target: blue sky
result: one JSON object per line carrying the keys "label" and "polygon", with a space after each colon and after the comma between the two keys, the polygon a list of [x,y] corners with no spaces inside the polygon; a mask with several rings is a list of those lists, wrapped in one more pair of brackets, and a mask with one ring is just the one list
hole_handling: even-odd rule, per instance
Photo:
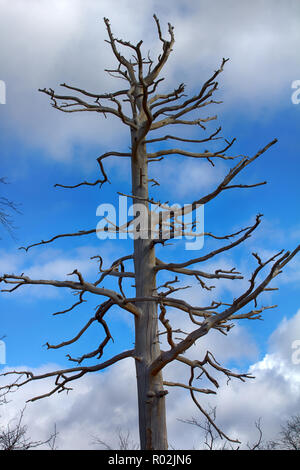
{"label": "blue sky", "polygon": [[[0,272],[29,273],[33,277],[62,279],[76,267],[91,281],[97,274],[97,263],[89,257],[101,254],[107,267],[117,256],[132,252],[131,241],[101,241],[94,235],[57,240],[52,244],[34,247],[26,253],[18,248],[60,234],[95,228],[98,221],[95,210],[100,203],[117,202],[117,191],[130,192],[130,171],[128,163],[113,158],[106,167],[111,183],[102,187],[82,187],[72,190],[53,187],[55,183],[75,184],[86,179],[92,181],[98,178],[97,156],[109,150],[128,151],[129,133],[115,119],[81,113],[68,115],[52,109],[47,98],[36,90],[40,87],[58,88],[59,83],[65,82],[93,91],[104,92],[119,89],[118,81],[104,75],[103,70],[113,64],[109,48],[103,41],[106,32],[101,18],[108,15],[116,35],[134,41],[145,38],[145,51],[159,47],[152,18],[154,11],[159,16],[164,29],[168,20],[175,26],[176,46],[165,71],[162,91],[171,90],[183,81],[192,95],[220,64],[222,57],[231,58],[220,77],[217,95],[224,103],[207,109],[206,113],[218,114],[218,121],[209,122],[208,132],[222,126],[222,136],[228,139],[237,138],[231,153],[252,155],[276,137],[279,142],[238,176],[236,183],[250,184],[267,180],[269,184],[256,188],[225,191],[205,207],[205,230],[220,235],[231,233],[254,222],[256,214],[264,213],[263,222],[249,241],[208,266],[241,268],[248,275],[257,266],[251,252],[256,251],[264,257],[282,249],[292,250],[299,243],[300,231],[299,141],[300,105],[291,103],[292,81],[300,79],[299,38],[299,3],[292,1],[265,2],[257,1],[247,6],[235,1],[227,2],[227,8],[217,0],[217,14],[209,2],[172,2],[172,11],[154,1],[145,2],[142,7],[135,1],[116,0],[112,2],[55,1],[52,9],[46,2],[16,1],[13,9],[7,0],[0,0],[1,13],[0,28],[0,79],[6,82],[6,104],[0,104],[1,147],[0,176],[6,176],[9,184],[1,186],[2,195],[19,204],[20,213],[13,214],[15,227],[13,238],[1,227]],[[100,325],[95,326],[72,349],[47,351],[43,344],[63,341],[75,335],[88,319],[100,300],[89,296],[89,302],[66,314],[53,317],[52,313],[70,307],[75,297],[61,289],[27,286],[11,294],[0,293],[0,336],[4,333],[7,351],[5,368],[24,366],[34,368],[70,365],[64,354],[78,355],[97,346],[102,333]],[[264,295],[259,305],[278,304],[278,308],[264,313],[264,321],[242,321],[227,344],[213,335],[211,345],[224,356],[225,365],[246,369],[251,366],[263,371],[273,343],[272,354],[276,354],[284,318],[293,329],[293,339],[300,339],[299,302],[300,262],[298,255],[274,283],[281,290]],[[232,164],[221,161],[213,168],[207,163],[170,156],[160,163],[152,163],[152,174],[161,181],[161,187],[153,190],[153,197],[183,204],[207,193],[219,183]],[[108,320],[116,343],[110,345],[106,357],[131,346],[133,339],[133,318],[115,309]],[[158,258],[184,260],[195,253],[184,251],[182,242],[158,252]],[[216,290],[223,300],[235,297],[246,284],[229,281]],[[183,297],[194,304],[208,301],[195,284]],[[178,134],[204,138],[203,130],[179,129]],[[222,245],[206,238],[202,252]],[[228,418],[224,421],[230,429],[235,427]],[[294,367],[292,377],[300,373]],[[191,411],[187,404],[186,415]]]}

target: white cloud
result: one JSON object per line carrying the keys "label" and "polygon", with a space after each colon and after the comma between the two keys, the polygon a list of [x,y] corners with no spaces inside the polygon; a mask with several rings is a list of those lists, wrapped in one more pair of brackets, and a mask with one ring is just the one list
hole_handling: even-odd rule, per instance
{"label": "white cloud", "polygon": [[150,172],[150,176],[162,184],[167,180],[168,184],[168,193],[172,198],[172,204],[183,198],[187,198],[186,203],[191,203],[193,199],[198,199],[203,196],[221,182],[228,171],[225,166],[220,162],[214,167],[207,162],[196,159],[186,159],[182,156],[182,160],[170,156],[164,161],[159,163],[153,163]]}
{"label": "white cloud", "polygon": [[[98,119],[94,116],[66,115],[51,109],[46,98],[35,91],[39,87],[56,85],[64,81],[93,90],[107,91],[114,81],[103,73],[103,68],[113,64],[109,46],[103,42],[106,33],[101,17],[109,15],[116,36],[136,40],[144,36],[146,45],[154,43],[155,27],[151,17],[154,10],[160,16],[163,29],[169,19],[175,26],[176,43],[166,71],[171,88],[184,80],[189,90],[203,82],[224,56],[232,57],[220,80],[221,94],[225,94],[225,108],[236,104],[246,112],[255,111],[256,120],[263,109],[275,110],[288,105],[290,84],[299,71],[299,55],[295,46],[299,40],[299,2],[254,1],[250,4],[234,1],[209,3],[201,1],[188,6],[180,0],[172,3],[172,9],[153,0],[146,3],[124,0],[95,2],[55,0],[51,3],[44,1],[0,0],[2,14],[0,20],[0,41],[8,46],[0,51],[1,70],[7,83],[8,102],[1,110],[5,119],[2,128],[33,147],[39,148],[52,158],[66,160],[71,157],[74,143],[96,143],[101,149],[112,142],[119,147],[125,139],[125,131],[113,120]],[[51,430],[55,420],[61,433],[61,448],[86,448],[90,446],[91,436],[96,435],[110,442],[114,441],[117,427],[129,428],[137,439],[136,397],[134,383],[134,369],[127,360],[117,368],[117,383],[113,372],[84,378],[69,397],[58,396],[29,406],[26,413],[34,438],[41,439]],[[261,415],[266,421],[266,435],[270,438],[282,419],[298,409],[299,372],[297,366],[291,363],[291,341],[299,337],[299,314],[292,320],[285,320],[272,337],[268,354],[250,368],[258,379],[248,384],[232,383],[221,391],[217,398],[208,400],[218,405],[218,414],[226,429],[240,435],[244,442],[252,437],[250,426]],[[35,277],[65,278],[76,267],[88,276],[95,272],[97,264],[86,260],[95,253],[91,246],[72,254],[48,249],[41,254],[34,252],[12,254],[0,252],[0,272],[25,272]],[[174,157],[168,157],[158,168],[153,164],[154,174],[177,183],[169,186],[174,196],[185,197],[188,191],[198,195],[198,188],[208,189],[222,178],[224,169],[220,164],[215,172],[209,164],[191,160],[170,166],[169,161]],[[218,360],[245,359],[257,361],[257,348],[253,339],[243,326],[236,326],[226,339],[215,331],[191,351],[194,358],[210,347]],[[187,395],[171,390],[168,403],[171,443],[176,447],[198,445],[197,430],[191,430],[181,441],[182,427],[176,420],[197,414]],[[215,291],[205,296],[197,286],[183,293],[191,304],[208,303],[220,294],[236,294],[241,288],[241,283],[221,281]],[[294,259],[280,278],[285,282],[299,279],[299,263]],[[184,331],[187,325],[186,316],[175,314],[174,320]],[[171,377],[186,376],[181,367],[167,369]],[[14,402],[14,411],[23,406],[24,396],[21,390]],[[26,294],[45,296],[45,287],[41,295],[36,288],[26,290]],[[235,264],[224,260],[223,269],[231,269]],[[80,163],[88,169],[89,165],[85,153]],[[107,262],[116,255],[112,249],[107,254]],[[124,165],[115,164],[112,169],[122,171]],[[263,235],[274,237],[273,227]],[[285,241],[285,234],[281,233],[276,242]],[[21,171],[16,164],[14,172]],[[119,389],[127,391],[120,396]],[[101,407],[108,402],[111,407]],[[36,385],[38,392],[43,386]]]}
{"label": "white cloud", "polygon": [[212,3],[201,1],[187,5],[181,0],[172,1],[172,9],[167,1],[163,5],[155,0],[142,3],[135,0],[121,0],[94,2],[90,0],[55,0],[51,2],[31,0],[16,0],[13,4],[7,0],[1,0],[0,40],[3,45],[0,52],[1,72],[7,85],[7,104],[0,109],[3,114],[3,129],[20,138],[34,148],[42,149],[47,155],[60,160],[70,159],[74,143],[95,143],[101,148],[110,144],[113,138],[116,146],[128,141],[128,131],[114,119],[99,119],[86,113],[66,115],[51,108],[46,97],[36,92],[39,87],[58,87],[59,83],[66,82],[91,90],[103,92],[118,88],[121,84],[103,72],[104,68],[114,66],[114,61],[108,44],[102,41],[107,37],[102,17],[109,16],[115,35],[135,42],[144,37],[146,50],[154,48],[153,58],[158,52],[161,43],[157,40],[156,29],[152,16],[155,11],[160,18],[163,31],[169,20],[175,27],[176,40],[174,51],[164,73],[168,78],[168,87],[173,87],[184,81],[190,90],[202,83],[217,66],[224,55],[231,58],[221,79],[221,94],[225,101],[225,106],[231,106],[234,102],[240,111],[244,109],[248,117],[251,110],[262,118],[280,107],[286,107],[290,102],[291,82],[298,78],[299,56],[296,45],[299,41],[299,3],[293,0],[275,2],[258,0],[248,3],[232,0],[226,3],[219,0]]}
{"label": "white cloud", "polygon": [[[75,389],[67,395],[63,394],[53,396],[48,399],[27,404],[24,422],[28,422],[29,434],[33,440],[41,440],[46,438],[52,431],[55,422],[59,431],[58,442],[59,448],[76,449],[92,448],[93,437],[97,436],[110,443],[115,441],[118,428],[134,430],[135,437],[137,418],[135,406],[136,398],[134,375],[134,370],[127,361],[101,374],[88,376],[71,386]],[[13,402],[0,407],[1,423],[8,422],[16,415],[16,410],[23,408],[26,400],[45,392],[51,386],[50,382],[43,381],[19,390],[13,395]],[[42,373],[51,369],[59,369],[58,365],[50,364],[34,370],[35,373]],[[26,370],[26,367],[18,367],[17,370]]]}
{"label": "white cloud", "polygon": [[[112,446],[116,446],[118,429],[130,430],[133,441],[138,441],[135,378],[134,363],[127,359],[104,373],[86,376],[74,385],[74,390],[67,395],[62,394],[40,401],[28,404],[25,414],[25,421],[29,427],[29,432],[33,439],[44,439],[52,430],[55,422],[59,433],[58,445],[60,449],[79,449],[92,448],[93,436],[97,436]],[[248,371],[257,378],[243,383],[232,379],[226,386],[226,380],[221,378],[220,387],[216,396],[203,396],[199,398],[203,406],[217,406],[217,414],[218,424],[232,437],[239,437],[244,444],[255,441],[257,434],[254,423],[261,416],[264,439],[274,438],[280,427],[288,417],[299,412],[299,395],[300,373],[299,365],[294,365],[291,360],[291,340],[300,334],[300,311],[290,320],[283,320],[270,339],[270,350],[262,360],[252,364]],[[186,419],[193,417],[201,419],[187,392],[170,388],[167,401],[169,436],[169,442],[176,448],[200,448],[201,436],[199,429],[179,422],[177,418]],[[49,384],[38,382],[18,390],[12,397],[12,402],[0,408],[2,424],[8,421],[15,415],[17,409],[23,408],[25,400],[48,390]],[[237,335],[229,337],[221,346],[217,337],[212,340],[211,349],[219,348],[219,359],[230,359],[234,353],[236,358],[242,357],[246,349],[242,342],[247,343],[247,335],[241,328]],[[168,365],[165,376],[169,379],[184,380],[190,374],[183,365]],[[48,365],[35,370],[35,372],[42,372],[58,366]],[[8,378],[1,377],[1,384]]]}
{"label": "white cloud", "polygon": [[[75,277],[67,276],[76,269],[81,272],[85,279],[94,281],[98,278],[99,268],[98,261],[89,259],[98,253],[98,247],[91,245],[85,245],[70,251],[57,249],[46,246],[40,251],[33,248],[26,253],[22,250],[17,252],[7,253],[0,250],[0,274],[19,274],[23,273],[34,279],[51,279],[60,280],[71,279],[75,280]],[[27,299],[32,297],[52,298],[60,295],[60,289],[48,288],[45,286],[26,286],[25,288],[17,289],[12,297],[24,295]],[[114,259],[118,258],[118,252],[122,257],[122,246],[117,251],[115,245],[106,241],[102,256],[105,269],[110,266]]]}

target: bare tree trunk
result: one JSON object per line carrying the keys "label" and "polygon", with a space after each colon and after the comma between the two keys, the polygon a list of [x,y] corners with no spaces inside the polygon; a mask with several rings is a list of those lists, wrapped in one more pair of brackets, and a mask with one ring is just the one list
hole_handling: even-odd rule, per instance
{"label": "bare tree trunk", "polygon": [[[91,372],[101,371],[126,358],[134,358],[136,366],[140,439],[141,449],[156,450],[167,449],[165,394],[164,386],[188,389],[194,403],[220,437],[235,443],[240,443],[226,435],[203,408],[196,397],[196,392],[214,394],[219,385],[217,380],[206,367],[226,376],[240,379],[253,378],[248,373],[239,374],[221,366],[208,349],[202,359],[193,360],[183,355],[199,340],[213,329],[227,333],[233,326],[232,321],[243,319],[260,319],[263,311],[276,305],[258,307],[257,298],[267,290],[273,290],[269,285],[282,271],[284,267],[300,250],[300,244],[292,252],[282,250],[268,259],[262,260],[258,253],[252,253],[258,264],[249,279],[250,285],[229,303],[216,299],[208,306],[190,304],[184,299],[176,298],[169,295],[188,286],[172,288],[169,283],[179,282],[177,274],[198,280],[201,289],[211,290],[214,286],[207,285],[205,280],[244,279],[243,275],[234,268],[230,270],[217,269],[213,272],[205,270],[206,262],[246,241],[260,224],[262,215],[258,214],[253,224],[234,233],[220,236],[207,231],[204,235],[220,240],[228,240],[222,246],[182,262],[166,262],[155,258],[155,249],[150,232],[137,232],[139,222],[141,231],[149,229],[150,215],[149,200],[160,207],[160,203],[148,196],[148,162],[159,161],[168,155],[179,155],[189,158],[203,159],[213,165],[213,160],[228,160],[239,159],[213,190],[188,203],[188,213],[194,213],[197,207],[209,203],[225,191],[235,188],[252,188],[263,185],[266,181],[249,184],[235,183],[235,177],[276,143],[277,139],[271,141],[252,156],[226,154],[236,140],[229,141],[219,135],[221,126],[204,139],[189,139],[176,135],[168,135],[146,139],[148,133],[172,125],[200,126],[205,131],[204,123],[213,120],[218,116],[192,118],[188,114],[208,105],[221,103],[210,98],[218,88],[217,78],[228,59],[223,59],[221,65],[201,87],[194,96],[185,98],[184,84],[166,94],[155,93],[162,78],[158,78],[172,50],[175,41],[172,24],[168,24],[169,40],[164,39],[158,18],[154,15],[159,39],[163,48],[156,62],[148,55],[146,60],[141,49],[143,41],[134,44],[114,37],[108,19],[104,18],[111,47],[118,64],[116,70],[105,69],[109,74],[127,80],[127,88],[111,93],[97,94],[63,83],[62,87],[77,94],[57,94],[52,88],[39,90],[51,98],[52,107],[69,113],[86,111],[117,116],[131,131],[131,152],[108,151],[97,158],[100,169],[100,177],[93,183],[85,181],[72,185],[55,184],[63,188],[102,185],[108,180],[102,161],[110,156],[131,158],[132,172],[132,194],[135,210],[139,204],[140,215],[133,213],[134,252],[115,260],[108,269],[104,270],[102,256],[94,256],[99,262],[99,276],[94,283],[87,282],[77,269],[68,275],[77,276],[77,280],[33,279],[24,274],[1,274],[0,281],[9,287],[1,292],[12,292],[24,285],[41,285],[68,288],[80,297],[71,307],[55,313],[66,313],[86,301],[83,297],[87,292],[106,298],[99,306],[96,312],[74,338],[59,344],[47,344],[48,349],[56,349],[75,343],[96,320],[103,326],[105,336],[98,348],[75,359],[68,354],[69,359],[77,363],[75,367],[56,370],[35,376],[31,371],[11,371],[1,375],[12,375],[20,378],[3,388],[21,387],[31,381],[55,377],[55,384],[49,392],[33,397],[31,401],[47,397],[55,393],[69,390],[68,384]],[[114,305],[135,316],[135,348],[123,351],[99,363],[105,347],[112,337],[104,317]],[[193,144],[212,142],[218,139],[224,141],[222,149],[211,151],[188,151],[182,148],[161,148],[147,155],[145,142],[151,144],[171,140]],[[189,315],[193,329],[182,338],[173,338],[174,329],[165,315],[167,306]],[[191,370],[188,384],[181,382],[163,382],[162,369],[177,359]],[[22,248],[27,251],[35,246],[51,243],[58,238],[97,234],[103,230],[98,228],[60,234]],[[174,238],[176,224],[172,207],[165,203],[164,207],[168,213],[165,219],[170,233],[162,233],[164,239]],[[161,286],[168,289],[164,292],[156,292],[156,277],[163,270],[171,275],[176,272],[176,279]],[[136,298],[127,297],[121,286],[123,278],[134,278],[136,283]],[[158,320],[162,322],[163,332],[167,334],[168,349],[161,352],[158,337]],[[207,378],[212,387],[203,389],[193,386],[197,378],[196,369]],[[119,292],[102,286],[102,281],[116,275],[119,279]],[[191,237],[191,224],[181,224],[180,236]],[[118,47],[130,49],[130,58],[134,50],[134,61],[124,58]],[[134,272],[128,271],[122,263],[133,258],[135,265]],[[83,365],[81,361],[97,357],[98,362],[91,366]],[[107,228],[114,233],[121,229],[114,224]],[[260,274],[268,264],[269,269],[260,280]],[[254,307],[245,312],[243,308],[254,302]],[[129,103],[130,111],[128,115],[123,102]],[[201,262],[202,270],[196,268]],[[158,306],[162,316],[158,316]]]}
{"label": "bare tree trunk", "polygon": [[[161,372],[154,376],[149,372],[149,366],[160,354],[160,348],[157,334],[158,332],[157,307],[156,302],[146,301],[141,301],[138,305],[142,313],[135,321],[135,339],[137,386],[140,439],[141,449],[156,450],[168,449],[167,436],[165,401],[165,393],[163,389],[163,380]],[[156,286],[156,275],[154,270],[155,262],[155,248],[151,244],[151,238],[146,235],[134,240],[134,256],[136,279],[136,297],[152,297]],[[137,204],[142,204],[148,212],[148,174],[146,150],[144,145],[138,145],[137,152],[133,152],[132,165],[132,193],[139,198],[133,200]],[[135,147],[137,133],[132,132],[132,148]]]}

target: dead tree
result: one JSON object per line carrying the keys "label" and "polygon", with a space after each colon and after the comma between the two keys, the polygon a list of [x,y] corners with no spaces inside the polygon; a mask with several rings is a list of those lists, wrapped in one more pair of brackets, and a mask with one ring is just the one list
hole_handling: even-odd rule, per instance
{"label": "dead tree", "polygon": [[43,441],[32,441],[28,435],[28,430],[27,425],[23,424],[23,420],[24,410],[21,410],[20,413],[19,418],[16,419],[14,424],[8,423],[6,427],[0,427],[0,451],[25,450],[29,450],[47,445],[51,450],[57,450],[56,442],[57,432],[55,427],[54,431],[49,438]]}
{"label": "dead tree", "polygon": [[281,425],[281,429],[278,438],[267,442],[265,448],[268,450],[300,450],[300,415],[293,415],[283,424]]}
{"label": "dead tree", "polygon": [[[28,450],[46,445],[52,450],[56,450],[56,440],[58,433],[56,429],[56,424],[54,427],[54,431],[49,437],[49,438],[43,441],[32,441],[28,435],[28,429],[27,425],[23,424],[23,420],[24,416],[25,408],[19,412],[19,417],[16,417],[9,422],[5,425],[1,425],[1,413],[0,416],[0,451],[23,450]],[[6,391],[4,394],[0,395],[0,406],[8,403],[7,396],[8,392]]]}
{"label": "dead tree", "polygon": [[130,431],[123,432],[120,428],[117,433],[118,444],[112,447],[107,442],[96,436],[93,440],[93,444],[99,446],[103,449],[108,450],[139,450],[139,445],[131,438]]}
{"label": "dead tree", "polygon": [[[201,430],[202,430],[203,434],[202,438],[203,442],[202,446],[199,450],[240,450],[240,442],[236,442],[235,444],[229,443],[226,441],[221,444],[219,443],[220,437],[222,440],[222,436],[217,432],[218,427],[216,425],[216,406],[208,412],[206,417],[204,421],[200,421],[195,418],[187,419],[178,419],[183,423],[195,426]],[[258,432],[258,436],[256,441],[250,445],[248,442],[246,446],[248,450],[262,450],[264,445],[262,439],[261,419],[260,418],[255,422],[255,426]]]}
{"label": "dead tree", "polygon": [[[17,204],[3,196],[0,196],[0,224],[8,231],[12,234],[13,227],[13,223],[12,219],[11,212],[18,212],[19,214],[19,210]],[[7,181],[5,177],[0,177],[0,184],[7,184]]]}
{"label": "dead tree", "polygon": [[[56,313],[68,312],[85,301],[84,295],[88,293],[105,298],[95,313],[74,338],[55,345],[47,343],[48,348],[60,348],[76,342],[92,324],[99,321],[104,331],[104,338],[96,349],[77,358],[69,357],[70,361],[76,362],[77,366],[36,375],[29,371],[12,371],[7,373],[21,378],[10,386],[19,387],[33,381],[51,377],[55,378],[54,388],[34,400],[69,389],[70,383],[88,373],[102,370],[126,358],[131,358],[135,361],[137,381],[140,440],[141,449],[168,449],[165,402],[168,388],[179,387],[186,389],[199,409],[211,423],[221,437],[228,437],[213,421],[200,403],[197,394],[214,394],[219,385],[211,370],[244,381],[250,375],[235,373],[220,365],[209,350],[198,360],[191,360],[185,355],[194,343],[214,329],[224,333],[229,331],[234,321],[241,319],[258,319],[266,308],[275,307],[257,306],[257,297],[265,291],[272,289],[268,286],[300,249],[300,245],[292,251],[282,251],[264,261],[257,253],[253,253],[257,265],[249,281],[249,287],[229,304],[216,299],[209,305],[194,306],[177,296],[180,287],[173,287],[179,276],[191,278],[199,282],[199,289],[210,290],[214,287],[207,284],[207,280],[216,281],[222,279],[236,280],[243,279],[243,275],[234,268],[228,271],[221,269],[210,272],[205,269],[205,262],[213,260],[249,239],[261,223],[262,215],[258,215],[251,225],[229,235],[202,234],[223,244],[213,250],[183,261],[165,262],[156,256],[157,249],[165,246],[168,239],[191,234],[192,225],[182,223],[181,210],[163,211],[172,208],[170,204],[155,201],[149,194],[149,186],[159,184],[148,176],[149,163],[161,161],[165,156],[180,155],[187,158],[202,159],[213,165],[215,160],[234,161],[233,165],[214,190],[192,202],[184,209],[192,215],[198,206],[207,204],[227,190],[258,187],[266,182],[244,184],[235,180],[237,176],[276,143],[276,138],[260,149],[252,156],[228,154],[235,140],[229,141],[221,137],[220,127],[207,136],[194,139],[168,134],[155,137],[155,131],[170,127],[196,126],[201,132],[206,130],[205,123],[214,120],[216,116],[194,118],[193,114],[219,102],[213,99],[218,86],[217,80],[228,59],[223,59],[219,67],[192,97],[186,97],[184,83],[168,93],[158,93],[158,87],[163,79],[160,75],[174,46],[174,33],[172,25],[168,24],[168,39],[164,38],[158,18],[154,15],[158,36],[163,49],[156,62],[142,53],[142,40],[135,45],[114,36],[108,18],[104,19],[108,35],[108,42],[117,62],[116,68],[107,70],[110,75],[123,79],[126,85],[119,91],[101,94],[63,83],[64,93],[58,94],[52,88],[39,90],[49,96],[53,107],[65,113],[91,112],[118,117],[130,132],[130,152],[107,151],[97,159],[101,176],[94,182],[85,181],[72,185],[56,184],[61,188],[75,188],[81,186],[102,186],[108,179],[103,160],[111,156],[130,159],[132,191],[128,196],[144,215],[132,218],[125,227],[111,225],[108,229],[119,232],[129,229],[134,233],[133,252],[114,261],[108,269],[104,269],[101,255],[94,256],[99,262],[99,278],[93,283],[87,282],[77,268],[70,274],[75,280],[32,279],[25,274],[3,274],[0,281],[9,287],[2,290],[11,292],[25,285],[43,285],[69,289],[78,295],[78,301],[69,308]],[[101,362],[104,349],[112,337],[106,319],[113,305],[133,315],[135,324],[135,344],[133,349],[123,351]],[[189,333],[181,332],[182,338],[177,339],[166,310],[171,307],[188,316],[194,329]],[[186,365],[190,372],[188,383],[167,381],[163,377],[163,370],[173,360]],[[52,239],[26,246],[26,251],[34,246],[49,243],[61,237],[84,236],[97,233],[97,228],[56,235]],[[148,223],[153,213],[150,204],[162,209],[158,225],[158,235],[150,236]],[[130,297],[124,293],[126,277],[135,281],[135,295]],[[112,277],[118,278],[120,292],[104,287],[104,282]],[[198,151],[167,147],[168,142],[187,143]],[[159,275],[166,272],[177,276],[159,287]],[[211,388],[196,387],[194,382],[198,377],[207,378]],[[215,144],[221,142],[219,150],[201,150],[203,145]],[[82,365],[83,361],[97,358],[94,365]],[[166,337],[166,348],[162,348],[159,339]],[[132,271],[125,267],[134,262]],[[150,144],[158,150],[149,152]],[[159,324],[164,330],[159,333]],[[156,147],[162,143],[164,148]]]}

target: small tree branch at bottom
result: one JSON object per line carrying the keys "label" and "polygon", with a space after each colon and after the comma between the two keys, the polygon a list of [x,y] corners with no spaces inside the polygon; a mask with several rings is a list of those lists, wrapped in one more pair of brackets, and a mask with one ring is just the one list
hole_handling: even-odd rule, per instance
{"label": "small tree branch at bottom", "polygon": [[[56,444],[56,440],[58,433],[56,429],[56,424],[54,427],[54,431],[49,437],[49,438],[43,441],[33,441],[27,436],[28,432],[28,428],[23,422],[25,407],[20,413],[18,420],[16,418],[10,422],[5,426],[0,427],[0,450],[4,451],[21,450],[28,450],[36,448],[43,446],[48,445],[51,450],[57,450]],[[12,424],[14,420],[17,423]]]}

